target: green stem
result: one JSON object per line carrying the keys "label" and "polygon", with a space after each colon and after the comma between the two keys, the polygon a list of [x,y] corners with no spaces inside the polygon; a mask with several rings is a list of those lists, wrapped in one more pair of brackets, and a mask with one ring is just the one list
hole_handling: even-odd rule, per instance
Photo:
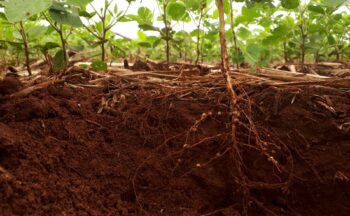
{"label": "green stem", "polygon": [[30,66],[30,54],[29,50],[28,37],[27,37],[23,23],[24,22],[20,22],[20,33],[22,37],[24,46],[24,50],[26,61],[26,65],[29,76],[33,75],[32,74],[32,72]]}
{"label": "green stem", "polygon": [[63,31],[64,29],[63,30],[63,26],[64,25],[60,24],[58,30],[59,30],[58,32],[60,37],[62,48],[62,50],[64,55],[65,69],[68,65],[67,51],[66,44],[66,40],[65,40]]}

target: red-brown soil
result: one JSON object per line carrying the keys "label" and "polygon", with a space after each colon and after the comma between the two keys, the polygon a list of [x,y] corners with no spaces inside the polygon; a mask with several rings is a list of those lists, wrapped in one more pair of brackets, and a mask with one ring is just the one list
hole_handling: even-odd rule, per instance
{"label": "red-brown soil", "polygon": [[[218,88],[209,94],[205,91],[194,91],[186,96],[160,87],[146,87],[121,81],[117,83],[108,83],[102,88],[77,88],[58,82],[36,91],[25,97],[3,97],[0,102],[0,215],[189,215],[238,215],[242,210],[241,196],[236,179],[230,147],[231,143],[229,108],[224,88]],[[290,86],[248,85],[244,87],[250,99],[250,103],[240,102],[242,127],[237,128],[237,139],[240,145],[244,163],[244,173],[250,181],[269,183],[264,186],[250,188],[248,215],[308,215],[312,216],[331,215],[350,215],[350,94],[345,90],[319,86]],[[102,97],[111,98],[114,94],[118,101],[113,109],[99,109]],[[86,83],[92,77],[88,74],[78,78],[70,79],[68,83]],[[257,140],[254,131],[256,131],[265,147],[263,152],[256,146]],[[255,129],[243,127],[247,124],[247,115],[254,123]],[[281,171],[273,164],[273,160],[278,161]],[[239,88],[240,95],[244,95],[243,90]],[[2,92],[7,95],[13,92]],[[189,130],[197,122],[197,126]],[[196,143],[195,147],[187,147]]]}

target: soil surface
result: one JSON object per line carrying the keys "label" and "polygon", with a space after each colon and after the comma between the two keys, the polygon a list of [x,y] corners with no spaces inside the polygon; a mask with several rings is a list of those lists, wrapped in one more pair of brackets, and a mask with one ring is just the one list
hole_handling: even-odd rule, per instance
{"label": "soil surface", "polygon": [[[92,74],[78,72],[65,78],[65,82],[54,82],[23,97],[7,97],[19,88],[26,88],[12,79],[0,83],[0,193],[0,215],[163,215],[215,215],[219,216],[240,215],[244,210],[240,188],[233,165],[235,159],[231,152],[232,139],[230,135],[231,125],[230,112],[225,88],[211,88],[184,93],[159,86],[145,86],[123,80],[109,81],[100,87],[81,87],[93,78]],[[250,187],[248,198],[248,215],[302,215],[315,216],[330,215],[345,216],[350,214],[350,92],[345,90],[315,85],[246,85],[236,89],[243,100],[239,102],[241,114],[237,129],[237,136],[243,163],[243,170],[248,182],[260,183]]]}

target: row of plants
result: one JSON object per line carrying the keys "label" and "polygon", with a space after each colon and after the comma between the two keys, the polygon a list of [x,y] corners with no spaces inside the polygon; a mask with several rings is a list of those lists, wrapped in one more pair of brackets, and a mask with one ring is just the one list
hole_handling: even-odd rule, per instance
{"label": "row of plants", "polygon": [[[106,63],[119,58],[126,58],[131,55],[135,55],[156,60],[174,61],[211,62],[217,62],[220,57],[219,29],[218,24],[219,14],[214,0],[154,0],[158,6],[160,15],[156,18],[153,10],[143,6],[138,8],[137,14],[129,14],[129,9],[134,6],[135,0],[127,0],[128,8],[118,8],[118,2],[111,0],[103,0],[103,8],[95,8],[92,0],[68,0],[64,1],[56,0],[0,0],[0,8],[4,8],[0,14],[0,50],[3,62],[14,61],[19,64],[24,58],[29,74],[31,74],[30,64],[33,59],[44,58],[49,62],[52,55],[53,70],[58,71],[67,67],[69,60],[68,50],[82,51],[89,50],[99,52],[99,60],[94,62],[95,67],[102,70],[107,67]],[[275,61],[280,61],[300,63],[302,71],[306,61],[339,60],[350,58],[350,30],[349,0],[313,0],[303,3],[299,0],[224,0],[223,5],[226,22],[226,37],[229,43],[229,55],[232,63],[238,67],[243,61],[247,62],[253,67],[267,65]],[[111,29],[120,22],[136,22],[140,30],[136,39],[118,36],[118,29]],[[187,23],[192,23],[195,29],[186,29]],[[239,3],[244,5],[239,12],[235,7]],[[178,26],[184,26],[179,31]]]}

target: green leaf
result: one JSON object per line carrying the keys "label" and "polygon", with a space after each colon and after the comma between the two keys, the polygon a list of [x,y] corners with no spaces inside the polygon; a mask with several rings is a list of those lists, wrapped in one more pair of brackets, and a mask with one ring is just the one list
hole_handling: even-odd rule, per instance
{"label": "green leaf", "polygon": [[61,24],[65,24],[69,25],[73,27],[79,27],[83,26],[82,22],[78,14],[74,14],[68,11],[63,7],[62,8],[55,6],[56,7],[51,7],[49,11],[49,13],[52,19],[56,22]]}
{"label": "green leaf", "polygon": [[242,16],[244,16],[246,21],[248,21],[249,22],[254,20],[254,19],[259,17],[260,16],[260,12],[258,8],[256,7],[248,7],[246,6],[242,8]]}
{"label": "green leaf", "polygon": [[277,45],[280,41],[281,42],[280,38],[276,38],[276,37],[272,35],[270,36],[269,36],[264,39],[263,40],[263,45],[269,46],[273,45]]}
{"label": "green leaf", "polygon": [[324,26],[323,26],[319,24],[310,24],[309,27],[309,32],[312,33],[317,33],[321,34],[324,30]]}
{"label": "green leaf", "polygon": [[183,39],[188,38],[190,34],[187,32],[183,30],[176,32],[174,36],[175,38],[179,38]]}
{"label": "green leaf", "polygon": [[21,34],[19,33],[21,32],[15,31],[12,33],[12,35],[14,38],[22,41],[23,39]]}
{"label": "green leaf", "polygon": [[248,29],[244,27],[240,27],[237,32],[237,36],[242,39],[246,39],[250,37],[251,37],[251,33]]}
{"label": "green leaf", "polygon": [[146,48],[151,48],[152,46],[152,44],[148,42],[139,42],[138,45]]}
{"label": "green leaf", "polygon": [[127,22],[134,21],[136,20],[130,19],[131,18],[127,15],[124,16],[119,18],[119,22]]}
{"label": "green leaf", "polygon": [[191,37],[196,37],[197,39],[198,36],[198,32],[201,36],[202,35],[205,33],[201,30],[198,31],[198,29],[196,29],[191,32],[190,33]]}
{"label": "green leaf", "polygon": [[156,27],[152,25],[146,24],[141,24],[140,23],[139,28],[145,31],[158,31],[160,30]]}
{"label": "green leaf", "polygon": [[328,38],[328,43],[331,45],[335,45],[336,43],[336,42],[335,38],[331,35],[329,35]]}
{"label": "green leaf", "polygon": [[254,44],[250,44],[247,46],[245,55],[247,56],[250,63],[255,63],[259,61],[261,54],[261,49],[258,44],[252,43]]}
{"label": "green leaf", "polygon": [[288,25],[281,24],[272,31],[272,35],[275,37],[282,38],[284,37],[289,33],[290,27],[286,26]]}
{"label": "green leaf", "polygon": [[65,56],[65,54],[61,48],[55,55],[53,59],[53,70],[56,72],[64,69],[66,64],[64,54]]}
{"label": "green leaf", "polygon": [[269,17],[263,17],[259,20],[258,24],[265,28],[269,28],[271,26],[272,22],[271,18]]}
{"label": "green leaf", "polygon": [[310,5],[308,6],[308,10],[309,10],[316,13],[325,14],[325,11],[322,6],[318,5]]}
{"label": "green leaf", "polygon": [[100,71],[106,71],[108,69],[108,65],[104,62],[100,60],[95,60],[97,61],[92,62],[91,66],[93,70]]}
{"label": "green leaf", "polygon": [[115,4],[113,10],[113,11],[116,15],[118,12],[118,6],[119,5]]}
{"label": "green leaf", "polygon": [[47,42],[44,46],[45,49],[48,50],[49,50],[60,47],[61,46],[57,43],[51,42]]}
{"label": "green leaf", "polygon": [[166,10],[168,15],[171,16],[172,19],[176,21],[181,20],[181,18],[185,15],[186,11],[186,7],[184,3],[179,1],[175,2],[170,2],[167,7]]}
{"label": "green leaf", "polygon": [[52,4],[52,0],[11,0],[3,3],[5,7],[5,13],[7,18],[9,22],[14,23],[26,20],[32,16],[44,11],[49,8]]}
{"label": "green leaf", "polygon": [[240,64],[244,62],[244,56],[242,52],[240,52],[236,53],[233,49],[232,51],[232,57],[231,57],[233,62],[236,64],[238,64],[236,63]]}
{"label": "green leaf", "polygon": [[284,24],[288,26],[290,26],[288,27],[292,30],[293,27],[294,29],[295,22],[294,18],[290,16],[286,16],[283,21]]}
{"label": "green leaf", "polygon": [[153,22],[153,14],[151,10],[145,7],[140,7],[138,10],[138,14],[139,20],[142,21],[138,23],[140,24],[152,24]]}
{"label": "green leaf", "polygon": [[136,21],[137,23],[142,24],[143,22],[138,15],[131,14],[124,16],[130,21]]}
{"label": "green leaf", "polygon": [[350,45],[344,49],[344,52],[347,57],[350,58]]}
{"label": "green leaf", "polygon": [[224,12],[227,16],[228,14],[229,16],[231,9],[230,5],[229,0],[223,0],[223,4]]}
{"label": "green leaf", "polygon": [[68,4],[80,7],[82,7],[92,2],[94,0],[67,0],[67,2]]}
{"label": "green leaf", "polygon": [[43,36],[44,36],[48,29],[47,27],[43,26],[34,26],[30,28],[29,28],[27,32],[27,34],[30,40],[38,39],[39,38]]}
{"label": "green leaf", "polygon": [[325,6],[330,7],[331,7],[335,8],[340,6],[349,0],[323,0],[322,2]]}
{"label": "green leaf", "polygon": [[40,50],[43,54],[47,54],[49,50],[60,47],[60,45],[56,43],[50,42],[49,42],[44,45],[37,45],[36,47],[40,49]]}
{"label": "green leaf", "polygon": [[139,39],[143,41],[147,39],[147,37],[145,33],[141,31],[140,30],[137,34]]}
{"label": "green leaf", "polygon": [[5,14],[6,13],[0,12],[0,20],[3,19],[1,20],[6,20],[7,22],[7,18]]}
{"label": "green leaf", "polygon": [[287,9],[294,9],[298,7],[300,3],[300,0],[281,0],[281,3],[282,7],[286,8]]}
{"label": "green leaf", "polygon": [[333,17],[334,20],[339,21],[341,20],[343,16],[341,15],[343,14],[335,14]]}
{"label": "green leaf", "polygon": [[163,41],[160,39],[156,39],[158,40],[155,40],[153,44],[153,48],[155,48]]}
{"label": "green leaf", "polygon": [[96,12],[90,13],[86,11],[80,11],[79,14],[79,16],[84,17],[89,19],[95,16],[96,14]]}
{"label": "green leaf", "polygon": [[184,2],[187,8],[189,8],[189,9],[194,11],[199,9],[200,7],[201,0],[184,0]]}
{"label": "green leaf", "polygon": [[213,20],[214,19],[218,19],[219,18],[219,14],[217,9],[215,9],[212,15]]}

